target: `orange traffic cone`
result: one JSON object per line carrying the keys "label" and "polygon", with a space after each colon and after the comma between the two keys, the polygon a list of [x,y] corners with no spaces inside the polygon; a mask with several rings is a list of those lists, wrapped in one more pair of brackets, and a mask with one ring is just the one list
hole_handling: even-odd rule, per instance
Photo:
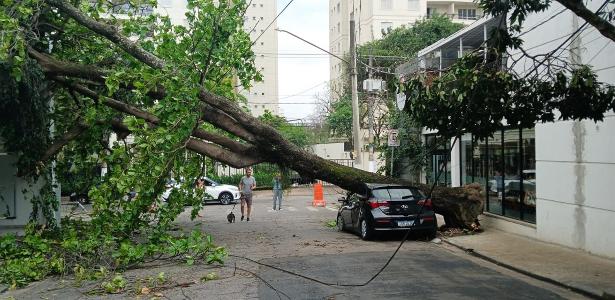
{"label": "orange traffic cone", "polygon": [[314,184],[314,198],[312,204],[312,206],[321,206],[325,207],[326,205],[323,194],[323,189],[322,184],[320,181]]}

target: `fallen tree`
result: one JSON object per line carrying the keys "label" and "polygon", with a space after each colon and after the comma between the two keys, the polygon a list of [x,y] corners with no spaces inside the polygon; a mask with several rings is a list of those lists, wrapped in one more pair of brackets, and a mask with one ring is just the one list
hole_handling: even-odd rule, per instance
{"label": "fallen tree", "polygon": [[[144,198],[156,199],[170,173],[181,173],[179,162],[181,151],[188,150],[237,168],[245,167],[262,162],[271,162],[296,171],[302,175],[332,183],[348,190],[360,193],[364,182],[403,183],[399,180],[340,165],[312,154],[287,141],[273,128],[253,117],[240,106],[233,85],[233,78],[246,87],[260,77],[254,68],[249,38],[241,29],[242,14],[245,10],[245,3],[226,5],[204,4],[190,1],[189,27],[172,25],[163,17],[141,17],[134,15],[120,22],[113,18],[102,18],[98,12],[107,9],[102,2],[81,10],[66,0],[45,0],[32,7],[38,14],[14,13],[14,17],[22,21],[17,29],[48,39],[28,39],[28,34],[23,34],[21,48],[8,49],[6,57],[11,57],[11,53],[24,53],[39,64],[55,100],[65,106],[59,127],[64,134],[58,134],[35,163],[20,169],[22,175],[36,174],[66,145],[105,130],[111,130],[125,134],[130,131],[137,139],[134,146],[128,147],[129,167],[122,167],[114,161],[116,153],[104,149],[99,152],[107,164],[116,166],[108,190],[98,189],[92,194],[102,196],[121,195],[139,185]],[[436,212],[443,214],[450,225],[469,228],[479,212],[474,188],[437,188],[433,196]],[[139,220],[152,202],[143,202],[131,216]],[[58,45],[48,54],[43,53],[49,44]],[[139,181],[139,176],[153,177],[149,182]],[[228,24],[218,22],[224,18],[234,20]],[[14,71],[22,66],[14,62]],[[152,31],[160,35],[149,36]],[[421,186],[427,193],[430,188]]]}

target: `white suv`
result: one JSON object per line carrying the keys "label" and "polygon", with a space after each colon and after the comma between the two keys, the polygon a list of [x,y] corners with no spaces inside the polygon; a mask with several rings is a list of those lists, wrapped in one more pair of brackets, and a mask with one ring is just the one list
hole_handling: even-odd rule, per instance
{"label": "white suv", "polygon": [[205,201],[217,200],[222,204],[229,204],[234,201],[238,201],[240,198],[240,193],[238,187],[236,186],[224,184],[220,184],[206,177],[205,178],[205,187],[206,197]]}
{"label": "white suv", "polygon": [[[204,176],[205,186],[205,196],[203,201],[218,201],[222,204],[226,205],[231,203],[236,202],[240,199],[240,195],[238,187],[232,185],[220,184]],[[173,189],[179,188],[180,185],[171,179],[166,185],[166,189],[162,196],[163,200],[167,201],[170,196]]]}

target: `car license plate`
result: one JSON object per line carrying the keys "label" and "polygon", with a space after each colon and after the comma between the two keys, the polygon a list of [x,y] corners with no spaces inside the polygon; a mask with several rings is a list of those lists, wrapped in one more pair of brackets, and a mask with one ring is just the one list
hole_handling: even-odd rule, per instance
{"label": "car license plate", "polygon": [[397,221],[398,228],[399,227],[408,227],[413,226],[414,222],[414,220],[409,220],[411,221]]}

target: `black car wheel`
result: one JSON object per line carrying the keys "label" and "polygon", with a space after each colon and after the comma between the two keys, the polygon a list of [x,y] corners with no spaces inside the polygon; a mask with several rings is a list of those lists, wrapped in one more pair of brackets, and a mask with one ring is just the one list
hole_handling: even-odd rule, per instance
{"label": "black car wheel", "polygon": [[230,204],[232,202],[233,198],[232,194],[228,193],[229,192],[225,192],[219,195],[219,200],[221,204],[226,205]]}
{"label": "black car wheel", "polygon": [[338,214],[336,223],[338,231],[345,231],[345,226],[342,215],[340,214]]}
{"label": "black car wheel", "polygon": [[361,239],[366,240],[370,240],[373,238],[374,234],[374,229],[372,228],[371,227],[366,220],[367,219],[362,218],[359,223],[360,227],[360,233]]}

